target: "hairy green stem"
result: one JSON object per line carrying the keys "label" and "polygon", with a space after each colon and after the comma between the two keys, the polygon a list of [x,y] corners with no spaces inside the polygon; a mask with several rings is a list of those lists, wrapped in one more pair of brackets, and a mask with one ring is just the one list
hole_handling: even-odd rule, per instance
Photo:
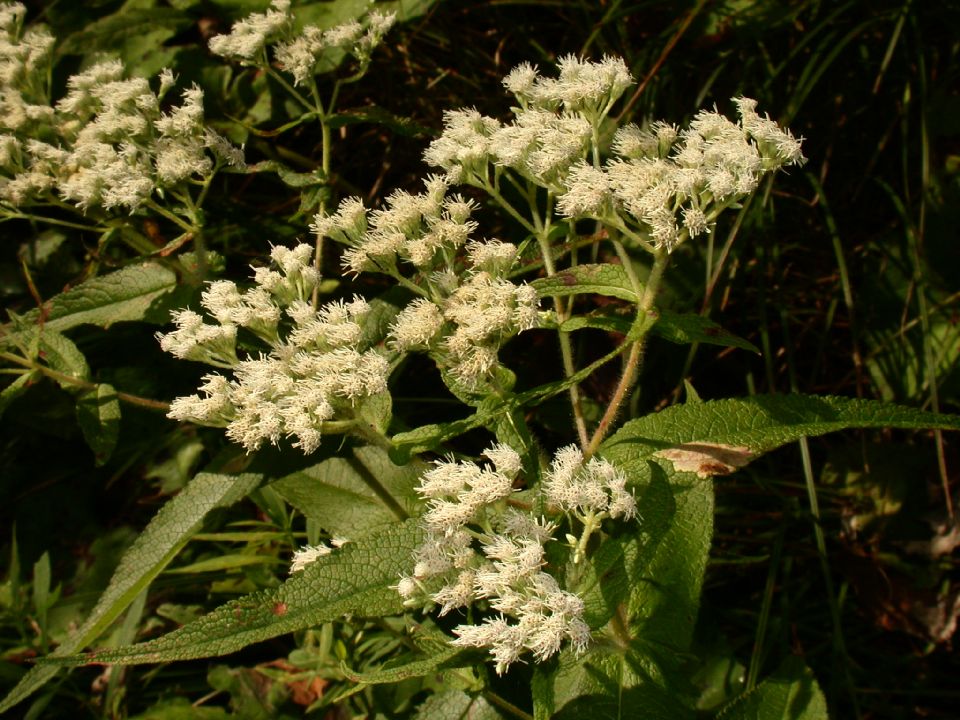
{"label": "hairy green stem", "polygon": [[277,82],[309,112],[313,112],[316,110],[304,96],[292,86],[277,72],[273,69],[269,62],[265,62],[263,66],[269,76]]}
{"label": "hairy green stem", "polygon": [[[568,389],[575,425],[581,448],[586,448],[589,440],[588,433],[582,407],[582,401],[578,386],[575,382]],[[548,277],[554,276],[556,272],[552,251],[548,238],[550,229],[549,193],[546,220],[537,236],[546,273]],[[565,378],[571,378],[575,373],[572,347],[568,333],[558,329],[558,335]],[[559,325],[567,318],[571,302],[565,308],[559,296],[551,296]]]}
{"label": "hairy green stem", "polygon": [[[64,373],[59,372],[35,362],[7,352],[0,352],[0,358],[38,372],[58,382],[70,384],[80,389],[93,390],[98,387],[98,383],[89,382]],[[120,391],[115,391],[117,399],[129,404],[166,413],[171,406],[167,403],[138,396]]]}
{"label": "hairy green stem", "polygon": [[538,233],[537,228],[519,213],[500,193],[494,184],[485,179],[481,187],[500,205],[532,235],[536,236]]}
{"label": "hairy green stem", "polygon": [[10,220],[20,219],[27,220],[60,226],[78,230],[102,233],[109,229],[102,226],[92,226],[58,219],[49,217],[36,215],[28,213],[4,213],[5,217],[0,222]]}
{"label": "hairy green stem", "polygon": [[490,690],[484,690],[483,695],[489,702],[513,716],[522,720],[534,720],[534,717],[520,708],[506,700]]}
{"label": "hairy green stem", "polygon": [[[633,342],[620,379],[608,406],[584,453],[586,459],[595,454],[612,426],[622,405],[638,376],[646,335],[650,328],[646,328],[641,336]],[[638,317],[648,313],[652,308],[665,269],[669,261],[669,254],[664,250],[658,250],[654,257],[654,262],[637,306]]]}

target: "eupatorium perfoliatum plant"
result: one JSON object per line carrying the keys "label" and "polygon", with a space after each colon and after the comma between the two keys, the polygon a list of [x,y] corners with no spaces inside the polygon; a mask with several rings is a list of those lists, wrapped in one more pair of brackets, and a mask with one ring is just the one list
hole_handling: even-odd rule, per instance
{"label": "eupatorium perfoliatum plant", "polygon": [[[553,70],[522,64],[502,79],[512,107],[501,119],[463,108],[445,112],[442,131],[423,152],[430,172],[415,191],[396,190],[375,208],[352,196],[315,214],[312,243],[275,247],[243,278],[209,281],[195,307],[178,310],[158,342],[169,354],[211,367],[193,393],[172,402],[169,418],[219,428],[248,453],[246,474],[201,473],[157,515],[130,550],[81,637],[42,661],[3,704],[10,708],[63,665],[157,663],[222,655],[266,639],[319,626],[374,636],[365,652],[322,668],[335,689],[318,707],[397,682],[411,689],[394,711],[410,717],[693,717],[696,701],[690,680],[693,632],[712,533],[714,476],[733,472],[774,448],[806,436],[852,427],[958,427],[957,419],[863,400],[795,395],[689,402],[619,424],[638,381],[650,333],[682,342],[746,343],[697,318],[660,311],[658,298],[675,253],[713,233],[720,214],[741,204],[779,171],[804,163],[801,141],[742,96],[732,100],[733,117],[702,109],[685,128],[664,121],[629,124],[613,114],[634,78],[622,59],[563,57]],[[317,541],[292,551],[290,574],[279,585],[236,599],[160,638],[80,654],[176,555],[211,510],[268,490],[306,515]],[[379,14],[335,31],[292,31],[287,2],[277,2],[210,42],[215,54],[293,76],[291,90],[322,121],[328,108],[312,101],[324,50],[352,53],[361,69],[393,19]],[[156,111],[146,85],[130,101],[145,114],[144,164],[182,124],[194,148],[194,166],[171,179],[200,178],[234,157],[211,134]],[[808,670],[786,668],[721,709],[724,718],[749,718],[787,686],[797,718],[825,717],[824,699]],[[412,426],[393,407],[402,387],[426,367],[464,409],[460,418]],[[598,412],[588,412],[583,381],[608,363],[618,365],[617,379]],[[275,478],[256,457],[269,445],[310,457],[304,469]],[[552,397],[569,404],[569,428],[545,432],[538,413]],[[6,166],[33,167],[43,159],[40,147],[6,140]],[[510,364],[535,349],[547,383],[528,383]],[[572,338],[592,331],[604,349],[585,360]],[[54,122],[65,109],[51,108],[29,122]],[[340,281],[334,297],[324,295],[331,274]],[[134,152],[108,146],[125,163]],[[38,192],[56,192],[53,175]],[[167,182],[157,169],[150,182]]]}

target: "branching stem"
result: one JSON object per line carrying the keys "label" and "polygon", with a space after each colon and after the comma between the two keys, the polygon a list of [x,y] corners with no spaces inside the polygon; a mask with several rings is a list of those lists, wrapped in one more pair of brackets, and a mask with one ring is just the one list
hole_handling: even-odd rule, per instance
{"label": "branching stem", "polygon": [[[14,354],[0,351],[0,358],[29,369],[37,371],[59,383],[67,383],[84,390],[94,390],[99,385],[55,370]],[[166,413],[170,407],[168,403],[147,398],[120,391],[115,391],[117,399],[129,404]]]}

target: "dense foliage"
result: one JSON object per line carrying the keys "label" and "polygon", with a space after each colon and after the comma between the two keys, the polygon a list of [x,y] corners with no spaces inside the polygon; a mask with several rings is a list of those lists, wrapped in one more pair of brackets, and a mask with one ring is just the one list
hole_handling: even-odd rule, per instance
{"label": "dense foliage", "polygon": [[959,534],[951,485],[958,400],[957,252],[960,110],[955,3],[569,2],[106,0],[95,3],[0,3],[0,291],[8,314],[0,332],[0,476],[6,564],[0,589],[1,711],[32,717],[655,717],[951,717],[957,664],[948,652],[960,609],[954,561]]}

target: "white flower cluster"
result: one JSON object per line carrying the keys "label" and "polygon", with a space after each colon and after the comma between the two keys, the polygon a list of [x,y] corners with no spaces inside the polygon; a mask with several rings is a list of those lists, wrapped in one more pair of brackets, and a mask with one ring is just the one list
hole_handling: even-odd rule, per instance
{"label": "white flower cluster", "polygon": [[[538,295],[530,285],[516,285],[505,277],[516,260],[516,246],[495,240],[483,242],[468,239],[477,226],[470,218],[476,204],[457,195],[447,196],[449,186],[443,178],[429,177],[425,192],[415,195],[400,190],[390,195],[383,209],[368,212],[358,198],[344,200],[334,215],[317,215],[312,228],[318,235],[332,238],[348,246],[342,258],[347,272],[376,271],[396,274],[400,263],[408,263],[421,272],[427,296],[416,299],[400,312],[390,329],[390,346],[401,352],[416,350],[427,351],[464,386],[474,387],[497,367],[499,348],[515,334],[535,327],[539,324]],[[466,267],[458,265],[459,250],[465,249]]]}
{"label": "white flower cluster", "polygon": [[606,460],[594,457],[585,463],[582,452],[574,444],[557,450],[549,472],[545,476],[542,489],[548,502],[566,512],[572,513],[581,518],[591,514],[595,516],[628,519],[636,516],[636,502],[632,494],[626,491],[626,475]]}
{"label": "white flower cluster", "polygon": [[[561,588],[556,578],[545,570],[544,544],[551,540],[557,525],[504,506],[521,466],[520,456],[510,447],[499,443],[483,453],[494,465],[485,469],[472,462],[441,461],[423,475],[418,492],[429,501],[423,520],[428,536],[415,552],[413,574],[402,577],[396,588],[408,606],[439,604],[441,615],[481,601],[498,614],[477,625],[463,624],[454,629],[456,646],[489,648],[501,674],[527,650],[539,661],[549,658],[568,640],[577,653],[590,643],[591,633],[583,619],[584,605],[580,597]],[[576,475],[583,494],[571,506],[626,519],[636,514],[632,497],[625,491],[623,474],[599,459],[573,469],[569,449],[563,449],[554,462],[554,473]],[[563,481],[556,480],[551,487],[543,487],[548,500]]]}
{"label": "white flower cluster", "polygon": [[426,192],[415,195],[398,190],[388,197],[384,208],[368,212],[359,198],[349,198],[343,201],[334,215],[317,214],[311,227],[318,236],[330,237],[348,246],[342,260],[345,272],[352,274],[368,271],[388,272],[396,269],[399,261],[408,262],[420,270],[430,272],[445,260],[451,260],[478,225],[469,219],[476,205],[456,195],[447,198],[448,185],[441,178],[431,177],[426,180]]}
{"label": "white flower cluster", "polygon": [[55,40],[46,28],[39,26],[24,29],[23,25],[26,9],[22,3],[0,3],[0,129],[17,130],[36,122],[48,121],[52,112],[47,95],[47,79],[52,51]]}
{"label": "white flower cluster", "polygon": [[[313,247],[303,244],[291,249],[276,246],[270,254],[278,269],[256,268],[255,286],[242,292],[230,281],[214,281],[202,295],[202,306],[216,322],[207,324],[200,314],[185,309],[174,314],[177,330],[158,337],[164,350],[180,357],[232,370],[233,380],[218,374],[206,375],[197,395],[178,398],[172,403],[169,418],[227,428],[228,436],[252,452],[266,440],[275,444],[284,436],[295,438],[294,446],[309,454],[319,446],[324,421],[353,419],[359,403],[386,390],[390,364],[378,351],[363,348],[362,322],[370,306],[361,298],[327,303],[315,311],[308,300],[320,277],[312,265]],[[238,359],[236,352],[237,329],[244,328],[270,348],[269,353]]]}
{"label": "white flower cluster", "polygon": [[521,64],[504,78],[503,84],[519,101],[512,121],[505,124],[470,109],[447,111],[444,116],[444,131],[424,152],[424,161],[445,171],[448,182],[490,187],[492,170],[508,169],[558,196],[557,211],[566,218],[592,217],[634,233],[653,247],[671,250],[684,240],[707,232],[721,211],[755,190],[762,176],[783,166],[803,163],[800,140],[756,112],[756,102],[746,98],[735,98],[741,121],[735,124],[716,112],[699,112],[688,129],[678,132],[674,126],[658,121],[644,129],[632,124],[619,128],[610,146],[614,157],[602,165],[599,161],[601,123],[633,80],[621,59],[606,57],[595,63],[568,56],[560,59],[558,78],[543,78],[531,64]]}
{"label": "white flower cluster", "polygon": [[722,210],[754,191],[763,175],[786,165],[802,163],[801,142],[769,119],[755,113],[756,101],[738,97],[735,101],[740,113],[740,123],[734,123],[715,111],[700,111],[688,129],[680,131],[665,123],[655,123],[645,130],[628,124],[617,131],[612,144],[615,157],[600,168],[581,160],[569,170],[565,190],[558,200],[558,211],[570,218],[589,216],[603,220],[614,214],[626,215],[656,246],[671,250],[683,240],[706,232]]}
{"label": "white flower cluster", "polygon": [[279,66],[293,76],[296,85],[306,84],[315,74],[326,53],[332,50],[346,51],[355,57],[363,68],[368,64],[372,53],[395,22],[396,13],[383,13],[373,10],[360,20],[352,20],[327,29],[309,24],[296,32],[289,0],[273,0],[269,9],[262,13],[254,13],[235,23],[228,34],[218,35],[210,39],[209,48],[214,54],[251,64],[263,64],[266,60],[265,49],[268,44],[274,44],[274,57]]}
{"label": "white flower cluster", "polygon": [[572,165],[584,158],[601,122],[632,81],[629,71],[621,58],[604,57],[598,64],[567,56],[560,60],[558,78],[543,78],[532,65],[523,64],[514,69],[503,81],[520,103],[512,123],[504,124],[471,110],[447,111],[444,116],[444,132],[425,150],[424,159],[428,164],[444,169],[450,182],[484,186],[490,165],[511,169],[541,186],[562,193],[564,177]]}
{"label": "white flower cluster", "polygon": [[0,113],[0,151],[0,200],[15,207],[49,200],[52,193],[84,210],[94,207],[134,211],[156,191],[172,187],[191,179],[208,178],[222,166],[243,166],[243,152],[204,124],[203,93],[196,85],[183,93],[183,103],[164,115],[160,103],[175,82],[169,69],[162,72],[157,93],[144,78],[126,78],[120,61],[100,62],[67,79],[67,94],[52,106],[47,98],[48,71],[46,65],[53,39],[45,30],[31,28],[22,32],[23,6],[19,4],[0,4]]}

